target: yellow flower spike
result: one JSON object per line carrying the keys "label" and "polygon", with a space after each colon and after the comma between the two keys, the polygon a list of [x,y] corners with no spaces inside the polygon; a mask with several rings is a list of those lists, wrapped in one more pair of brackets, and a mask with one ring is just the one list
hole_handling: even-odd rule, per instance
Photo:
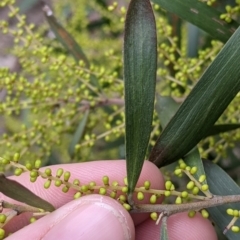
{"label": "yellow flower spike", "polygon": [[82,185],[81,188],[82,193],[83,192],[87,192],[89,189],[90,188],[86,185]]}
{"label": "yellow flower spike", "polygon": [[240,228],[237,226],[232,226],[231,229],[233,232],[238,233],[240,230]]}
{"label": "yellow flower spike", "polygon": [[25,166],[27,169],[27,170],[32,171],[33,167],[31,163],[26,163]]}
{"label": "yellow flower spike", "polygon": [[96,182],[94,181],[92,181],[89,183],[89,187],[92,188],[96,186]]}
{"label": "yellow flower spike", "polygon": [[186,163],[182,162],[183,163],[180,163],[179,167],[180,165],[180,169],[184,169],[182,170],[186,169],[187,166]]}
{"label": "yellow flower spike", "polygon": [[142,192],[138,192],[137,195],[137,199],[141,201],[144,199],[144,194]]}
{"label": "yellow flower spike", "polygon": [[30,177],[30,180],[33,184],[37,179],[37,177]]}
{"label": "yellow flower spike", "polygon": [[176,169],[174,172],[174,174],[178,176],[179,175],[182,173],[182,169]]}
{"label": "yellow flower spike", "polygon": [[76,178],[73,182],[73,185],[79,186],[80,185],[80,181],[77,179]]}
{"label": "yellow flower spike", "polygon": [[29,221],[31,223],[33,223],[37,221],[38,220],[34,217],[31,217]]}
{"label": "yellow flower spike", "polygon": [[99,190],[99,194],[102,195],[106,195],[107,191],[105,188],[101,187]]}
{"label": "yellow flower spike", "polygon": [[128,181],[126,176],[124,179],[124,183],[127,187],[128,184]]}
{"label": "yellow flower spike", "polygon": [[63,173],[63,169],[61,168],[60,168],[57,170],[56,177],[60,178],[61,177]]}
{"label": "yellow flower spike", "polygon": [[182,202],[182,198],[178,196],[175,201],[176,204],[181,204]]}
{"label": "yellow flower spike", "polygon": [[107,176],[103,176],[102,180],[104,185],[107,186],[109,185],[109,177]]}
{"label": "yellow flower spike", "polygon": [[228,215],[233,216],[234,212],[234,210],[229,208],[228,208],[226,212],[227,212]]}
{"label": "yellow flower spike", "polygon": [[199,178],[199,182],[201,183],[205,181],[206,179],[206,175],[201,175]]}
{"label": "yellow flower spike", "polygon": [[67,182],[68,182],[69,178],[70,178],[71,174],[69,171],[65,171],[67,172],[64,172],[64,181]]}
{"label": "yellow flower spike", "polygon": [[150,200],[149,200],[151,204],[155,204],[157,200],[157,197],[154,193],[150,198]]}
{"label": "yellow flower spike", "polygon": [[121,189],[123,193],[127,193],[128,191],[128,187],[124,186],[126,187],[122,187],[122,189]]}
{"label": "yellow flower spike", "polygon": [[194,188],[195,184],[193,181],[189,181],[186,187],[189,191],[190,190]]}
{"label": "yellow flower spike", "polygon": [[203,191],[207,191],[209,188],[210,187],[206,184],[205,184],[201,186],[201,190]]}
{"label": "yellow flower spike", "polygon": [[207,210],[203,209],[201,211],[201,216],[202,214],[203,218],[208,218],[209,216],[209,212],[208,214]]}
{"label": "yellow flower spike", "polygon": [[60,180],[55,180],[55,186],[60,187],[62,185],[62,181]]}
{"label": "yellow flower spike", "polygon": [[182,199],[183,198],[187,198],[188,196],[188,192],[187,191],[183,191],[181,194]]}
{"label": "yellow flower spike", "polygon": [[196,173],[197,171],[197,167],[195,166],[191,168],[190,172],[192,175]]}
{"label": "yellow flower spike", "polygon": [[30,177],[35,178],[39,177],[38,176],[38,172],[36,170],[32,170],[30,173]]}
{"label": "yellow flower spike", "polygon": [[64,187],[63,185],[62,192],[67,193],[69,191],[69,187],[65,186]]}
{"label": "yellow flower spike", "polygon": [[233,216],[235,217],[239,217],[239,211],[237,210],[233,210]]}
{"label": "yellow flower spike", "polygon": [[176,190],[175,189],[175,185],[174,187],[173,183],[170,189],[170,191]]}
{"label": "yellow flower spike", "polygon": [[76,192],[74,195],[74,199],[76,199],[80,198],[82,194],[80,193],[82,192]]}
{"label": "yellow flower spike", "polygon": [[10,163],[10,161],[9,160],[4,158],[0,158],[2,164],[6,165]]}
{"label": "yellow flower spike", "polygon": [[40,159],[37,159],[34,164],[34,166],[37,170],[38,169],[41,167],[42,163]]}
{"label": "yellow flower spike", "polygon": [[51,180],[47,180],[44,184],[44,188],[47,189],[51,186]]}
{"label": "yellow flower spike", "polygon": [[13,156],[13,161],[17,163],[18,162],[20,158],[20,154],[19,153],[15,153]]}
{"label": "yellow flower spike", "polygon": [[52,172],[50,168],[46,168],[44,172],[47,176],[51,176],[52,174]]}
{"label": "yellow flower spike", "polygon": [[3,223],[1,224],[5,223],[5,222],[7,218],[5,214],[0,214],[0,223]]}
{"label": "yellow flower spike", "polygon": [[189,167],[188,165],[185,170],[188,171],[192,170],[191,169],[190,165]]}
{"label": "yellow flower spike", "polygon": [[14,172],[14,175],[19,176],[23,173],[23,169],[19,168],[16,168]]}
{"label": "yellow flower spike", "polygon": [[166,197],[170,196],[171,194],[171,192],[169,191],[165,191],[164,194]]}
{"label": "yellow flower spike", "polygon": [[158,214],[156,212],[152,212],[150,215],[151,219],[155,221],[157,221],[158,217]]}
{"label": "yellow flower spike", "polygon": [[192,192],[195,196],[196,195],[199,193],[199,188],[195,186],[192,190]]}
{"label": "yellow flower spike", "polygon": [[172,185],[172,182],[171,181],[167,181],[166,180],[165,185],[166,190],[170,190]]}
{"label": "yellow flower spike", "polygon": [[4,239],[5,235],[5,230],[1,228],[0,229],[0,239]]}
{"label": "yellow flower spike", "polygon": [[191,210],[191,211],[188,212],[188,216],[191,218],[192,218],[196,215],[196,211]]}
{"label": "yellow flower spike", "polygon": [[114,6],[108,6],[108,11],[113,11],[114,10]]}
{"label": "yellow flower spike", "polygon": [[115,187],[119,186],[119,183],[117,181],[113,181],[111,185]]}
{"label": "yellow flower spike", "polygon": [[123,207],[128,211],[132,210],[131,209],[131,206],[129,204],[125,203],[124,202]]}
{"label": "yellow flower spike", "polygon": [[126,202],[127,198],[126,200],[126,196],[122,195],[120,195],[118,199],[122,202]]}
{"label": "yellow flower spike", "polygon": [[147,190],[149,190],[151,185],[150,181],[145,181],[144,184],[144,188]]}
{"label": "yellow flower spike", "polygon": [[116,192],[112,191],[110,194],[110,197],[114,199],[116,198]]}
{"label": "yellow flower spike", "polygon": [[120,10],[122,14],[125,14],[126,12],[126,8],[125,7],[121,7]]}

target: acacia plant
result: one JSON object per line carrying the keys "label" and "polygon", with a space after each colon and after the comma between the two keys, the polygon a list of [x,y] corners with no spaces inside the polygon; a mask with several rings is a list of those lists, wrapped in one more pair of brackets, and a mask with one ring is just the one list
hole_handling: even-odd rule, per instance
{"label": "acacia plant", "polygon": [[[167,239],[167,217],[178,212],[189,211],[189,217],[194,217],[196,211],[201,211],[203,217],[209,217],[226,235],[229,239],[237,239],[240,228],[238,221],[240,208],[240,192],[236,175],[231,177],[225,172],[240,166],[234,152],[240,136],[239,131],[240,49],[240,30],[237,22],[240,10],[240,0],[230,1],[231,5],[226,6],[222,1],[174,0],[153,0],[152,4],[147,0],[131,0],[129,5],[108,4],[104,1],[69,1],[53,2],[54,14],[50,7],[43,3],[42,11],[49,25],[34,26],[15,4],[14,0],[2,0],[0,5],[7,14],[0,22],[0,28],[3,34],[13,37],[13,44],[10,53],[17,58],[20,68],[15,71],[5,67],[0,68],[1,101],[0,105],[2,137],[0,141],[1,163],[1,170],[5,175],[13,173],[18,176],[25,172],[30,172],[30,181],[34,183],[40,177],[46,179],[44,187],[51,190],[51,184],[60,187],[64,193],[71,189],[75,190],[74,198],[93,193],[108,195],[123,204],[126,209],[133,212],[148,212],[151,218],[161,224],[161,239]],[[72,162],[79,162],[103,158],[126,157],[127,167],[127,176],[124,187],[103,175],[103,186],[97,186],[94,181],[85,186],[80,184],[81,179],[71,179],[71,173],[60,168],[54,175],[50,167],[41,170],[41,166]],[[18,183],[7,178],[2,173],[0,191],[13,199],[29,204],[30,206],[16,205],[3,201],[2,206],[13,210],[1,215],[0,234],[4,239],[4,226],[14,215],[24,212],[54,211],[53,206],[35,195]],[[151,183],[146,179],[144,186],[135,188],[145,159],[151,161],[164,171],[166,176],[165,189],[161,190],[151,189]],[[131,195],[136,194],[141,201],[146,193],[150,194],[149,204],[135,204]],[[164,204],[156,204],[158,197],[165,195]]]}

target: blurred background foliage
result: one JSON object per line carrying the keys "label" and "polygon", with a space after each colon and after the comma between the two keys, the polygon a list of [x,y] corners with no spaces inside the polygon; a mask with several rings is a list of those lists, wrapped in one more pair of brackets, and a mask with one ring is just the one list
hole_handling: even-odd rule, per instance
{"label": "blurred background foliage", "polygon": [[[73,57],[73,52],[69,52],[61,43],[47,21],[42,10],[41,2],[36,0],[2,0],[0,4],[0,132],[0,157],[11,158],[15,153],[19,153],[21,157],[20,162],[29,166],[40,158],[42,165],[49,165],[63,163],[88,161],[100,159],[117,159],[125,157],[124,142],[124,112],[123,89],[122,47],[125,14],[129,1],[123,0],[115,2],[108,0],[80,0],[45,1],[51,8],[57,20],[79,45],[83,51],[87,59]],[[181,103],[189,93],[196,83],[201,75],[221,49],[223,43],[211,38],[208,34],[194,26],[167,12],[158,5],[153,4],[157,26],[158,46],[157,93],[174,98],[177,102]],[[204,139],[199,144],[201,156],[217,162],[239,183],[240,152],[239,148],[240,130],[236,130]],[[202,1],[223,13],[218,17],[230,22],[232,17],[239,23],[240,1],[228,0]],[[218,123],[239,123],[240,113],[239,93],[218,121]],[[162,130],[157,113],[155,113],[150,144],[151,149]],[[11,168],[2,166],[0,170],[11,173]]]}

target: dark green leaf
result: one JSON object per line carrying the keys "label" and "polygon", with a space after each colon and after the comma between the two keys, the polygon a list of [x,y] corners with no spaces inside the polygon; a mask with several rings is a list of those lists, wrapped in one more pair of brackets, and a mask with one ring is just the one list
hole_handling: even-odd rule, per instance
{"label": "dark green leaf", "polygon": [[188,30],[187,28],[187,56],[193,58],[198,56],[199,45],[200,39],[200,29],[194,25],[193,25],[190,23],[188,23],[187,26]]}
{"label": "dark green leaf", "polygon": [[[194,176],[197,180],[201,175],[206,175],[206,174],[204,170],[203,163],[201,158],[197,147],[196,147],[186,155],[183,159],[188,166],[193,167],[197,167],[197,171],[194,175]],[[203,184],[207,184],[207,179],[202,183]]]}
{"label": "dark green leaf", "polygon": [[215,125],[209,129],[209,130],[204,137],[204,138],[209,136],[216,135],[220,133],[226,132],[238,129],[239,127],[240,129],[240,124],[219,124]]}
{"label": "dark green leaf", "polygon": [[231,23],[227,23],[220,19],[221,12],[217,10],[198,0],[159,0],[152,0],[154,3],[158,4],[163,8],[168,11],[174,13],[178,16],[187,21],[197,26],[208,33],[214,38],[219,40],[225,43],[231,36],[238,27],[239,25],[237,22],[233,21]]}
{"label": "dark green leaf", "polygon": [[[179,107],[179,103],[175,102],[173,98],[166,96],[157,95],[157,99],[156,108],[162,127],[164,128],[177,111]],[[195,166],[197,167],[198,171],[194,174],[197,180],[201,175],[205,175],[204,169],[200,155],[197,148],[195,147],[191,152],[184,157],[184,160],[188,166],[192,167]]]}
{"label": "dark green leaf", "polygon": [[154,105],[157,59],[157,46],[155,21],[151,5],[148,0],[131,0],[127,13],[125,26],[124,41],[124,72],[125,94],[125,113],[126,147],[127,173],[129,189],[129,193],[133,192],[141,171],[149,141],[152,125],[152,121]]}
{"label": "dark green leaf", "polygon": [[167,218],[165,215],[162,220],[160,232],[160,239],[163,240],[168,240],[169,238],[168,239],[167,224]]}
{"label": "dark green leaf", "polygon": [[170,120],[174,115],[177,111],[180,105],[176,102],[175,101],[172,97],[166,96],[157,95],[156,110],[158,114],[162,128],[165,128],[168,123]]}
{"label": "dark green leaf", "polygon": [[[207,179],[210,191],[214,194],[223,196],[228,195],[239,195],[240,193],[240,189],[238,185],[232,180],[232,178],[217,165],[207,160],[203,160],[203,163],[207,177]],[[240,203],[232,203],[230,204],[226,204],[221,206],[210,208],[208,208],[208,212],[210,213],[211,218],[217,225],[220,229],[222,231],[224,231],[226,226],[229,224],[232,219],[232,217],[227,214],[226,211],[228,208],[240,210]],[[226,234],[227,238],[233,240],[237,240],[239,239],[239,235],[235,233],[230,230]],[[236,224],[238,227],[240,224],[240,220],[238,220]]]}
{"label": "dark green leaf", "polygon": [[69,146],[69,154],[72,159],[74,156],[76,143],[77,144],[78,144],[83,135],[84,131],[88,118],[89,114],[89,110],[87,110],[84,115],[80,122],[79,123],[78,127],[77,127],[76,131],[73,136],[72,140]]}
{"label": "dark green leaf", "polygon": [[83,60],[88,67],[89,65],[89,63],[84,53],[79,45],[73,37],[69,34],[65,28],[60,25],[54,16],[52,11],[48,5],[47,7],[46,3],[43,7],[43,10],[45,14],[47,20],[52,30],[57,38],[62,44],[74,57],[77,62],[80,60]]}
{"label": "dark green leaf", "polygon": [[[166,96],[157,95],[156,111],[157,111],[160,121],[162,127],[165,128],[167,124],[177,111],[180,105],[180,104],[175,101],[172,97]],[[212,126],[211,126],[209,130],[203,138],[205,138],[209,136],[217,135],[217,134],[234,130],[240,128],[240,124],[217,124]]]}
{"label": "dark green leaf", "polygon": [[46,211],[54,211],[55,209],[50,203],[44,200],[36,195],[19,183],[13,180],[7,178],[2,174],[0,174],[0,192],[1,192],[8,197],[18,201],[35,207],[40,208]]}
{"label": "dark green leaf", "polygon": [[239,66],[240,58],[240,27],[237,30],[225,45],[213,62],[208,68],[194,88],[180,107],[177,112],[163,131],[152,151],[150,157],[150,161],[154,162],[159,167],[169,164],[176,161],[185,155],[204,137],[232,100],[239,91],[240,89],[240,70]]}
{"label": "dark green leaf", "polygon": [[33,8],[38,2],[39,4],[39,1],[37,0],[24,0],[20,2],[19,7],[21,13],[25,13]]}

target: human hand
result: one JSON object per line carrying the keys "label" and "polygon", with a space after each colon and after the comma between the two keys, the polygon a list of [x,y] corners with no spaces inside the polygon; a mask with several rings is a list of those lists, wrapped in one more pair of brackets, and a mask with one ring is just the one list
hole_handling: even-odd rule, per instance
{"label": "human hand", "polygon": [[[53,204],[58,209],[53,212],[45,216],[33,223],[28,225],[29,221],[29,213],[21,214],[10,221],[5,228],[6,232],[14,233],[7,238],[9,240],[23,239],[27,240],[40,239],[51,240],[56,238],[62,240],[67,239],[76,240],[74,239],[89,240],[95,239],[102,240],[113,240],[134,239],[138,240],[155,239],[159,239],[160,231],[160,226],[157,226],[154,221],[149,218],[149,214],[142,214],[136,213],[131,215],[115,200],[108,197],[95,194],[82,197],[73,201],[74,190],[70,189],[68,193],[63,193],[60,188],[55,187],[53,183],[49,190],[44,189],[43,185],[45,180],[39,177],[34,184],[29,181],[29,175],[25,173],[18,177],[12,177],[36,194]],[[123,185],[123,179],[126,175],[126,162],[123,160],[115,161],[99,161],[82,163],[55,165],[51,167],[53,173],[60,167],[67,171],[71,171],[71,179],[79,179],[82,184],[87,184],[91,181],[95,181],[97,185],[102,185],[102,177],[106,175],[109,176],[110,182],[117,181]],[[180,213],[168,217],[168,234],[170,240],[193,240],[213,240],[217,239],[215,231],[209,220],[203,218],[199,213],[193,218],[189,218],[187,213]],[[145,161],[141,175],[138,182],[138,186],[142,186],[145,180],[151,181],[151,188],[158,189],[164,189],[164,180],[162,175],[158,168],[150,162]],[[0,198],[11,202],[14,202],[3,195]],[[147,199],[140,202],[146,203]]]}

